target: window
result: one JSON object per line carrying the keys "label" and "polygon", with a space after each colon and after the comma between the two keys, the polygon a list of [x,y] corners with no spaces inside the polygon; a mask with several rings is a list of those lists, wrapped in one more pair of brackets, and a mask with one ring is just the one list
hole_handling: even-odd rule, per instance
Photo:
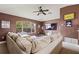
{"label": "window", "polygon": [[1,28],[10,28],[10,21],[1,21]]}
{"label": "window", "polygon": [[28,21],[17,21],[16,24],[16,31],[19,32],[23,32],[32,33],[36,32],[36,24]]}
{"label": "window", "polygon": [[16,31],[19,32],[23,31],[22,26],[22,21],[17,21],[16,24]]}

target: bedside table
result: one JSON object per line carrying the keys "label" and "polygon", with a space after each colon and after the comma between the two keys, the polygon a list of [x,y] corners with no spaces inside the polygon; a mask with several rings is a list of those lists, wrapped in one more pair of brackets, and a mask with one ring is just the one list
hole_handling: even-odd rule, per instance
{"label": "bedside table", "polygon": [[6,41],[1,41],[0,44],[0,54],[8,54],[8,51]]}

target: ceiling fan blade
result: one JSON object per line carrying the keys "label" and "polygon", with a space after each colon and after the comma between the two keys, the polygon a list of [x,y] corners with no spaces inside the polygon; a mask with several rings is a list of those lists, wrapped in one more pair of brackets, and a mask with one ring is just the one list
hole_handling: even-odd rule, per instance
{"label": "ceiling fan blade", "polygon": [[41,6],[39,7],[38,8],[38,9],[42,9],[42,6]]}
{"label": "ceiling fan blade", "polygon": [[38,12],[40,11],[33,11],[33,13]]}
{"label": "ceiling fan blade", "polygon": [[43,12],[42,12],[45,16],[47,14]]}
{"label": "ceiling fan blade", "polygon": [[39,13],[36,15],[39,16]]}
{"label": "ceiling fan blade", "polygon": [[52,14],[52,12],[47,13],[50,14]]}
{"label": "ceiling fan blade", "polygon": [[42,13],[38,12],[37,16],[38,16]]}
{"label": "ceiling fan blade", "polygon": [[49,11],[47,8],[46,10],[42,10],[45,11]]}

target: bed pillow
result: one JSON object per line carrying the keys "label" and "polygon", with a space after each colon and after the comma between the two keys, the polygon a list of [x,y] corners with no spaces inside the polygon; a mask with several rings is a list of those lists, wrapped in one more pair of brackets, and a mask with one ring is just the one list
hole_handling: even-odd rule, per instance
{"label": "bed pillow", "polygon": [[31,53],[31,50],[32,46],[31,42],[26,39],[27,38],[18,37],[18,39],[16,41],[17,45],[23,50],[27,53]]}
{"label": "bed pillow", "polygon": [[51,38],[53,38],[55,40],[60,38],[63,37],[60,32],[55,32],[57,33],[53,33],[51,36]]}
{"label": "bed pillow", "polygon": [[12,32],[8,32],[8,34],[15,42],[18,37],[19,37],[18,34]]}
{"label": "bed pillow", "polygon": [[22,38],[26,38],[28,41],[32,42],[32,38],[29,34],[29,36],[25,36]]}

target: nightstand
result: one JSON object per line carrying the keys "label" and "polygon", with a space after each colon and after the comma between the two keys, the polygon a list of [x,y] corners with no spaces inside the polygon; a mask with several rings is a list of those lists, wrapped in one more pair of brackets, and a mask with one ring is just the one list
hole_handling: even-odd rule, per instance
{"label": "nightstand", "polygon": [[0,54],[8,54],[8,51],[6,41],[1,41],[0,44]]}

